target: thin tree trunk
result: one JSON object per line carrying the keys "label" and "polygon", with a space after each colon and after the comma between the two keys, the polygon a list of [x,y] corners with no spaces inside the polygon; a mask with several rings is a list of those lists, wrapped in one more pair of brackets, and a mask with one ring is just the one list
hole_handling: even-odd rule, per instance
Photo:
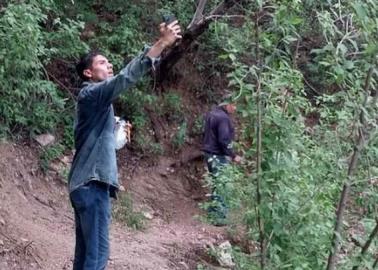
{"label": "thin tree trunk", "polygon": [[327,270],[333,270],[335,266],[337,255],[339,251],[340,245],[340,239],[339,239],[341,232],[343,220],[344,212],[349,194],[352,177],[355,171],[360,153],[364,145],[365,141],[365,137],[364,135],[366,127],[365,113],[364,108],[366,107],[370,93],[369,91],[370,83],[373,71],[373,67],[371,67],[368,72],[366,79],[364,88],[365,92],[365,98],[362,105],[363,109],[360,110],[359,120],[362,126],[363,127],[358,128],[358,138],[355,146],[354,147],[353,154],[349,166],[348,170],[347,179],[344,184],[338,206],[332,244],[332,248],[328,257]]}
{"label": "thin tree trunk", "polygon": [[257,171],[257,183],[256,187],[257,197],[257,218],[259,230],[260,257],[260,263],[261,269],[265,269],[265,246],[264,227],[264,223],[261,215],[262,197],[261,193],[262,171],[261,167],[262,155],[262,123],[261,100],[261,89],[260,80],[257,83],[257,108],[258,112],[257,117]]}
{"label": "thin tree trunk", "polygon": [[[258,77],[256,83],[257,107],[257,169],[257,183],[256,187],[257,197],[257,218],[259,230],[260,254],[260,265],[261,269],[265,269],[265,247],[264,224],[263,219],[261,214],[262,198],[261,192],[262,172],[261,166],[262,158],[262,117],[261,94],[261,84],[260,80],[261,68],[261,63],[259,47],[259,18],[258,13],[255,17],[255,35],[256,43],[255,52],[258,69]],[[260,11],[257,12],[260,13]]]}

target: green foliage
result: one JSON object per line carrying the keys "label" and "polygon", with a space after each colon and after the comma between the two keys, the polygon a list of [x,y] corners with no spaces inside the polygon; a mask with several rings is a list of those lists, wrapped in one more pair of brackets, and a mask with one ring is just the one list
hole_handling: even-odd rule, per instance
{"label": "green foliage", "polygon": [[209,268],[201,264],[198,264],[196,269],[199,270],[209,270]]}
{"label": "green foliage", "polygon": [[197,117],[196,117],[194,121],[193,126],[191,131],[194,136],[203,134],[204,130],[204,120],[202,115]]}
{"label": "green foliage", "polygon": [[[245,162],[238,169],[232,168],[223,171],[216,191],[225,196],[228,204],[244,214],[243,223],[247,226],[250,240],[259,241],[259,231],[256,225],[258,209],[264,226],[263,236],[267,239],[267,269],[324,269],[331,244],[331,237],[333,232],[335,207],[348,170],[349,158],[355,143],[357,119],[364,96],[363,88],[368,68],[376,60],[369,54],[373,47],[365,44],[375,43],[375,32],[348,21],[340,25],[337,20],[348,18],[348,13],[353,13],[356,6],[368,9],[366,22],[375,15],[378,7],[368,0],[361,4],[341,5],[335,1],[319,4],[315,19],[311,9],[318,6],[308,0],[304,6],[299,0],[289,4],[274,2],[270,20],[266,19],[259,26],[259,40],[255,35],[256,26],[254,21],[246,20],[242,26],[237,28],[221,23],[214,24],[215,34],[212,38],[224,45],[219,58],[232,71],[228,73],[229,85],[235,91],[242,119],[241,125]],[[370,102],[365,110],[372,140],[364,152],[357,171],[355,190],[357,199],[362,193],[367,195],[357,203],[365,209],[364,216],[371,219],[377,216],[375,188],[368,184],[366,179],[372,179],[377,166],[370,161],[378,158],[375,137],[377,108]],[[257,85],[261,86],[262,111],[263,119],[261,191],[262,203],[257,206],[255,165],[256,144]],[[320,42],[314,43],[309,58],[313,56],[310,65],[297,66],[295,51],[304,37],[321,33]],[[318,97],[308,96],[308,85],[303,85],[304,75],[317,79],[316,85],[325,88]],[[260,269],[253,260],[257,253],[250,256],[239,253],[237,260],[239,269]],[[316,125],[307,125],[307,115],[315,110],[320,116]],[[355,257],[340,261],[340,270],[352,264]],[[372,267],[371,253],[365,258]],[[345,241],[345,248],[355,250]],[[261,63],[256,63],[255,57],[260,57]],[[350,223],[346,228],[351,230],[354,224]],[[350,218],[354,218],[353,211],[349,211]],[[374,76],[372,87],[377,84]],[[241,38],[248,37],[245,43]],[[349,22],[349,29],[344,28]],[[259,48],[256,55],[257,43]]]}
{"label": "green foliage", "polygon": [[[250,240],[257,242],[260,235],[256,225],[257,209],[261,215],[267,247],[267,269],[324,269],[331,242],[335,208],[342,185],[345,181],[350,158],[360,126],[358,114],[363,109],[366,115],[367,128],[366,141],[352,185],[353,198],[348,205],[348,218],[344,225],[345,231],[352,232],[356,225],[363,229],[355,236],[363,242],[371,230],[377,214],[378,141],[376,136],[378,111],[375,100],[370,96],[367,108],[361,108],[365,95],[363,89],[368,68],[376,66],[378,47],[377,4],[371,0],[345,2],[333,0],[322,1],[304,0],[263,1],[259,0],[240,4],[232,11],[243,16],[217,18],[199,39],[197,50],[191,55],[193,64],[205,82],[198,89],[208,101],[216,102],[218,97],[214,90],[227,88],[233,91],[239,106],[240,118],[240,144],[245,162],[238,166],[228,166],[215,183],[207,179],[207,183],[224,197],[227,203],[238,214],[233,223],[242,223],[247,227]],[[41,167],[46,171],[50,162],[63,153],[65,147],[73,147],[72,115],[73,104],[53,81],[74,82],[74,74],[63,75],[49,66],[57,61],[71,63],[89,48],[101,48],[117,70],[123,67],[125,60],[140,52],[146,40],[156,37],[156,26],[164,13],[174,13],[184,26],[190,22],[195,8],[195,1],[120,1],[94,2],[89,0],[75,1],[31,0],[27,1],[9,1],[0,12],[0,97],[0,137],[12,134],[18,136],[53,131],[61,134],[62,142],[42,150]],[[149,80],[145,80],[119,100],[116,114],[129,118],[134,126],[135,148],[147,156],[163,154],[163,145],[156,143],[146,107],[179,127],[171,140],[175,151],[183,146],[189,135],[182,98],[173,90],[157,96]],[[262,141],[261,206],[257,205],[255,176],[257,97],[262,100]],[[130,195],[121,198],[121,206],[114,214],[135,229],[143,227],[143,217],[133,211]],[[359,249],[352,247],[343,233],[343,249],[352,255],[341,259],[337,269],[349,269],[359,262]],[[236,247],[234,252],[238,269],[259,269],[256,260],[258,253],[245,254]],[[196,118],[191,133],[198,136],[202,129],[202,118]],[[369,250],[362,263],[365,268],[371,268],[374,254]],[[376,68],[372,77],[371,89],[377,89]],[[310,114],[318,115],[313,124],[308,124]],[[209,1],[208,7],[213,7],[221,1]],[[257,96],[257,86],[261,87],[261,95]],[[73,70],[73,65],[68,63],[67,70]],[[374,241],[372,249],[378,246]],[[198,264],[198,269],[206,269]]]}
{"label": "green foliage", "polygon": [[136,212],[133,208],[133,202],[130,194],[126,193],[119,196],[119,203],[113,210],[113,216],[119,221],[126,224],[127,226],[136,230],[141,230],[145,229],[145,225],[146,219],[142,213],[140,212]]}
{"label": "green foliage", "polygon": [[187,124],[188,123],[184,122],[178,127],[177,131],[173,137],[172,142],[173,145],[175,149],[179,149],[182,145],[183,146],[186,141],[187,137]]}
{"label": "green foliage", "polygon": [[167,119],[171,121],[182,121],[184,117],[182,100],[180,96],[176,93],[171,90],[171,91],[164,93],[163,97],[162,106],[162,113],[166,115]]}
{"label": "green foliage", "polygon": [[76,21],[69,19],[64,20],[58,17],[53,22],[50,31],[44,33],[44,41],[49,48],[48,54],[44,57],[43,62],[47,64],[51,57],[60,58],[71,58],[73,57],[78,58],[85,52],[89,50],[88,46],[80,40],[81,31],[84,29],[84,23],[81,21]]}
{"label": "green foliage", "polygon": [[58,111],[64,108],[65,101],[60,95],[53,83],[44,79],[45,76],[41,59],[47,54],[48,50],[42,41],[43,33],[40,24],[47,18],[36,5],[28,4],[19,4],[17,5],[9,4],[0,18],[0,60],[2,63],[0,70],[0,78],[2,82],[2,86],[0,92],[1,96],[0,109],[0,120],[4,132],[10,132],[10,130],[23,131],[27,130],[31,133],[38,133],[55,127],[58,121]]}
{"label": "green foliage", "polygon": [[[108,54],[119,55],[124,57],[128,56],[133,56],[142,49],[143,44],[142,39],[140,23],[136,20],[130,20],[129,14],[124,14],[118,21],[116,26],[108,22],[103,22],[99,24],[101,36],[97,37],[98,38],[92,40],[93,43],[100,45],[100,49],[108,52]],[[121,68],[122,63],[115,62],[115,66],[118,68]]]}
{"label": "green foliage", "polygon": [[145,155],[150,155],[154,156],[163,154],[164,150],[161,144],[154,141],[153,137],[152,132],[146,134],[145,132],[138,132],[135,137],[136,137],[136,145],[139,151],[140,151]]}
{"label": "green foliage", "polygon": [[40,165],[41,169],[45,172],[49,169],[50,163],[59,157],[64,153],[65,147],[64,145],[58,143],[51,146],[45,147],[47,148],[42,148],[42,152],[40,156]]}
{"label": "green foliage", "polygon": [[137,85],[137,89],[130,91],[125,95],[120,98],[121,102],[122,114],[125,114],[131,120],[135,134],[132,138],[135,138],[135,145],[138,151],[142,152],[145,155],[161,155],[164,151],[160,143],[155,142],[154,133],[150,125],[150,120],[144,108],[147,107],[154,106],[154,110],[158,111],[160,107],[158,107],[155,105],[157,101],[157,96],[142,89],[147,88],[146,81],[144,81]]}
{"label": "green foliage", "polygon": [[27,3],[9,4],[1,12],[0,25],[0,60],[2,64],[0,71],[0,77],[2,81],[0,111],[1,132],[3,137],[10,133],[15,136],[53,131],[58,127],[72,126],[72,116],[67,123],[68,118],[62,119],[61,112],[66,109],[67,105],[72,108],[66,101],[64,94],[59,91],[57,87],[50,79],[50,75],[46,65],[56,57],[63,58],[76,57],[88,48],[80,39],[80,33],[83,28],[83,23],[69,19],[52,18],[51,16],[54,12],[55,3],[51,1],[31,1]]}
{"label": "green foliage", "polygon": [[257,270],[259,269],[258,260],[252,256],[241,251],[240,248],[236,247],[233,250],[233,254],[232,252],[236,265],[236,269],[245,270]]}
{"label": "green foliage", "polygon": [[194,13],[195,9],[195,4],[193,1],[169,0],[162,0],[164,1],[159,1],[159,6],[158,13],[160,17],[159,20],[163,15],[168,14],[173,14],[179,20],[182,25],[188,25],[190,22]]}

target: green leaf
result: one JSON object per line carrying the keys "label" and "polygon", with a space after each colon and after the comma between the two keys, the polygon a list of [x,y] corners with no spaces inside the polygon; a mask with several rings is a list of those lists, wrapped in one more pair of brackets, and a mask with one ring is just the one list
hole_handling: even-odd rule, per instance
{"label": "green leaf", "polygon": [[364,6],[360,3],[356,2],[352,4],[353,7],[358,17],[362,22],[366,21],[366,20],[368,17],[367,13]]}

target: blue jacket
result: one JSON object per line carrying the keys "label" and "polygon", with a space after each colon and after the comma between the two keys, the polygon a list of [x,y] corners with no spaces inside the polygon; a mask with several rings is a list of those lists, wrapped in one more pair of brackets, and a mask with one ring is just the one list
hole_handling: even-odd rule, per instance
{"label": "blue jacket", "polygon": [[86,184],[90,181],[95,180],[108,185],[111,187],[112,195],[115,196],[115,192],[119,187],[115,147],[114,130],[115,124],[114,113],[112,103],[117,97],[136,83],[149,69],[155,60],[145,56],[149,48],[145,48],[144,52],[135,58],[115,76],[104,81],[95,83],[91,82],[84,82],[78,97],[74,130],[74,138],[76,151],[73,160],[68,179],[70,193],[79,187]]}
{"label": "blue jacket", "polygon": [[229,115],[222,107],[217,107],[212,110],[206,114],[205,118],[205,122],[203,142],[203,146],[202,150],[207,153],[212,154],[225,156],[236,157],[232,149],[232,141],[234,138],[234,128]]}

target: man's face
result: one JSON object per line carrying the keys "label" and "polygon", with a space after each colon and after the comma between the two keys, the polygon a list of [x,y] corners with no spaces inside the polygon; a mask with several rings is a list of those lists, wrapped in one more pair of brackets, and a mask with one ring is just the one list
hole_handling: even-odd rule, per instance
{"label": "man's face", "polygon": [[229,114],[234,114],[236,110],[236,105],[232,103],[226,105],[226,109]]}
{"label": "man's face", "polygon": [[109,62],[107,58],[102,55],[96,55],[93,59],[93,60],[92,64],[90,68],[84,70],[83,73],[85,76],[89,78],[89,80],[96,82],[102,81],[113,76],[113,65]]}

